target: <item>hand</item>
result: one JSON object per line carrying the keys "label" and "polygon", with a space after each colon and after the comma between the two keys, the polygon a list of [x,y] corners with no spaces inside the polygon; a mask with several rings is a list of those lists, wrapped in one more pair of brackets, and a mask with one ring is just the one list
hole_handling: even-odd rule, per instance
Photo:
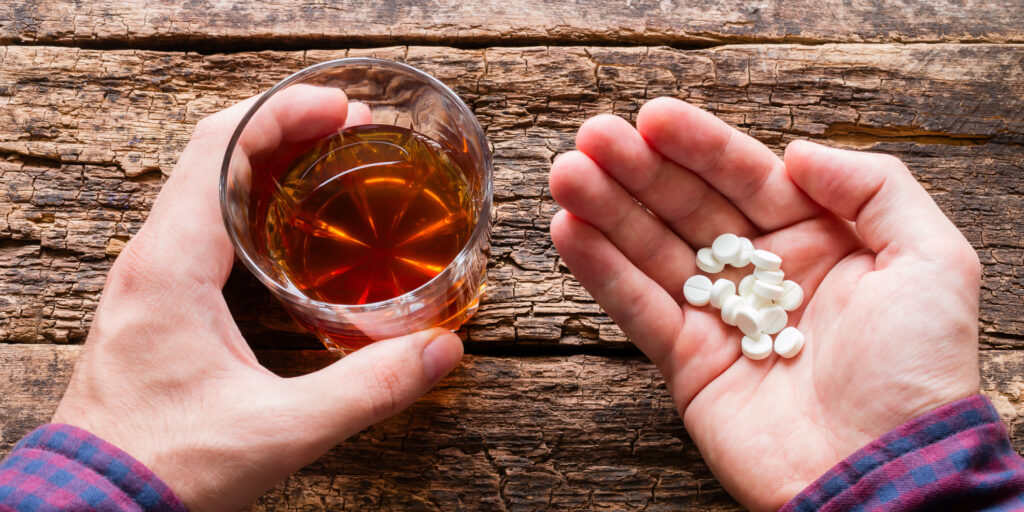
{"label": "hand", "polygon": [[[260,366],[231,317],[221,291],[233,264],[233,250],[223,223],[218,200],[219,170],[231,133],[255,97],[201,120],[144,226],[121,253],[111,269],[85,348],[53,420],[83,428],[123,449],[155,472],[192,511],[222,511],[238,509],[342,440],[408,406],[458,363],[463,348],[457,336],[439,329],[375,343],[318,372],[290,379],[280,378]],[[296,85],[274,96],[253,120],[240,147],[255,152],[275,147],[285,138],[300,140],[326,135],[349,120],[349,124],[369,123],[369,112],[363,104],[350,104],[339,90]]]}
{"label": "hand", "polygon": [[[615,116],[599,116],[584,123],[577,136],[577,150],[560,156],[551,167],[551,194],[565,208],[552,220],[551,231],[557,250],[578,279],[662,373],[687,428],[713,472],[736,499],[753,510],[776,510],[836,463],[875,438],[918,415],[979,391],[977,332],[980,268],[976,253],[898,159],[884,155],[841,151],[802,141],[789,144],[783,161],[760,143],[705,112],[676,99],[662,98],[646,103],[637,116],[637,128]],[[721,322],[718,309],[686,305],[682,292],[684,280],[697,273],[693,253],[727,231],[749,237],[757,247],[780,254],[787,276],[805,289],[805,304],[789,318],[807,337],[803,351],[793,359],[749,360],[740,354],[740,331]],[[750,267],[731,273],[733,281],[751,271]]]}

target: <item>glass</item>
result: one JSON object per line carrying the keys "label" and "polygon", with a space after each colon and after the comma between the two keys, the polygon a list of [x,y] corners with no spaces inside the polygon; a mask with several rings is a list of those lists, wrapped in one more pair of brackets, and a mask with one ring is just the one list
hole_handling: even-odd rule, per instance
{"label": "glass", "polygon": [[[490,211],[492,199],[493,165],[487,141],[477,120],[458,96],[438,80],[410,66],[374,58],[346,58],[323,63],[304,69],[280,82],[254,102],[236,129],[225,154],[220,181],[221,208],[229,235],[240,261],[278,298],[296,321],[316,335],[330,350],[343,354],[375,341],[438,326],[454,330],[474,314],[485,286],[490,233]],[[411,130],[437,143],[432,145],[462,173],[459,184],[467,215],[473,224],[453,260],[435,276],[409,292],[377,302],[349,304],[329,303],[312,296],[274,256],[274,247],[260,227],[266,224],[268,198],[263,183],[271,183],[282,194],[281,178],[285,168],[303,149],[308,150],[328,136],[340,133],[343,141],[350,127],[331,127],[312,136],[308,132],[318,121],[303,122],[295,116],[316,116],[319,109],[302,108],[297,99],[315,93],[319,98],[324,88],[344,91],[350,102],[359,101],[369,106],[372,124]],[[267,119],[276,119],[279,130],[268,129]],[[358,166],[338,175],[344,178]]]}

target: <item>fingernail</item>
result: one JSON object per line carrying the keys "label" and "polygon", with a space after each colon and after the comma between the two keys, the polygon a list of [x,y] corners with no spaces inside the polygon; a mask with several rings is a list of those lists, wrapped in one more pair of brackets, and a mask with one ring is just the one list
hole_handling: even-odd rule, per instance
{"label": "fingernail", "polygon": [[437,382],[454,368],[462,357],[462,345],[457,336],[447,331],[439,331],[438,335],[433,338],[423,350],[421,356],[425,374],[432,382]]}

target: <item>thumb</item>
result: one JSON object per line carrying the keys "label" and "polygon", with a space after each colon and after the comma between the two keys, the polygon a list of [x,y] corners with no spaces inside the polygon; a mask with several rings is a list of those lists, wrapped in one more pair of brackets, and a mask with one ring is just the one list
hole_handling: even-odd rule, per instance
{"label": "thumb", "polygon": [[300,409],[309,414],[308,421],[315,426],[314,432],[324,436],[329,447],[375,423],[394,415],[403,410],[428,391],[458,364],[463,354],[462,340],[449,331],[439,328],[373,343],[316,372],[288,380],[295,402],[304,402]]}
{"label": "thumb", "polygon": [[928,258],[950,255],[970,246],[901,161],[889,155],[835,149],[804,141],[794,141],[786,149],[784,162],[793,181],[814,200],[840,217],[853,222],[860,236],[873,251],[881,255],[912,254]]}

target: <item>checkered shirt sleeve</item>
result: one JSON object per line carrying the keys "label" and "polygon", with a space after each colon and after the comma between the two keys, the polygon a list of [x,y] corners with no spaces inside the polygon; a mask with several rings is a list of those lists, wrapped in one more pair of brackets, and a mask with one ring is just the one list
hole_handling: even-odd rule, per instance
{"label": "checkered shirt sleeve", "polygon": [[914,419],[877,439],[839,463],[784,506],[781,512],[834,511],[916,511],[920,510],[963,511],[999,511],[1024,510],[1024,461],[1011,446],[1007,432],[991,403],[983,395],[976,395],[944,406]]}
{"label": "checkered shirt sleeve", "polygon": [[36,429],[18,443],[8,457],[0,465],[0,512],[107,511],[187,512],[185,507],[174,494],[152,471],[123,451],[82,429],[62,424],[47,424]]}

